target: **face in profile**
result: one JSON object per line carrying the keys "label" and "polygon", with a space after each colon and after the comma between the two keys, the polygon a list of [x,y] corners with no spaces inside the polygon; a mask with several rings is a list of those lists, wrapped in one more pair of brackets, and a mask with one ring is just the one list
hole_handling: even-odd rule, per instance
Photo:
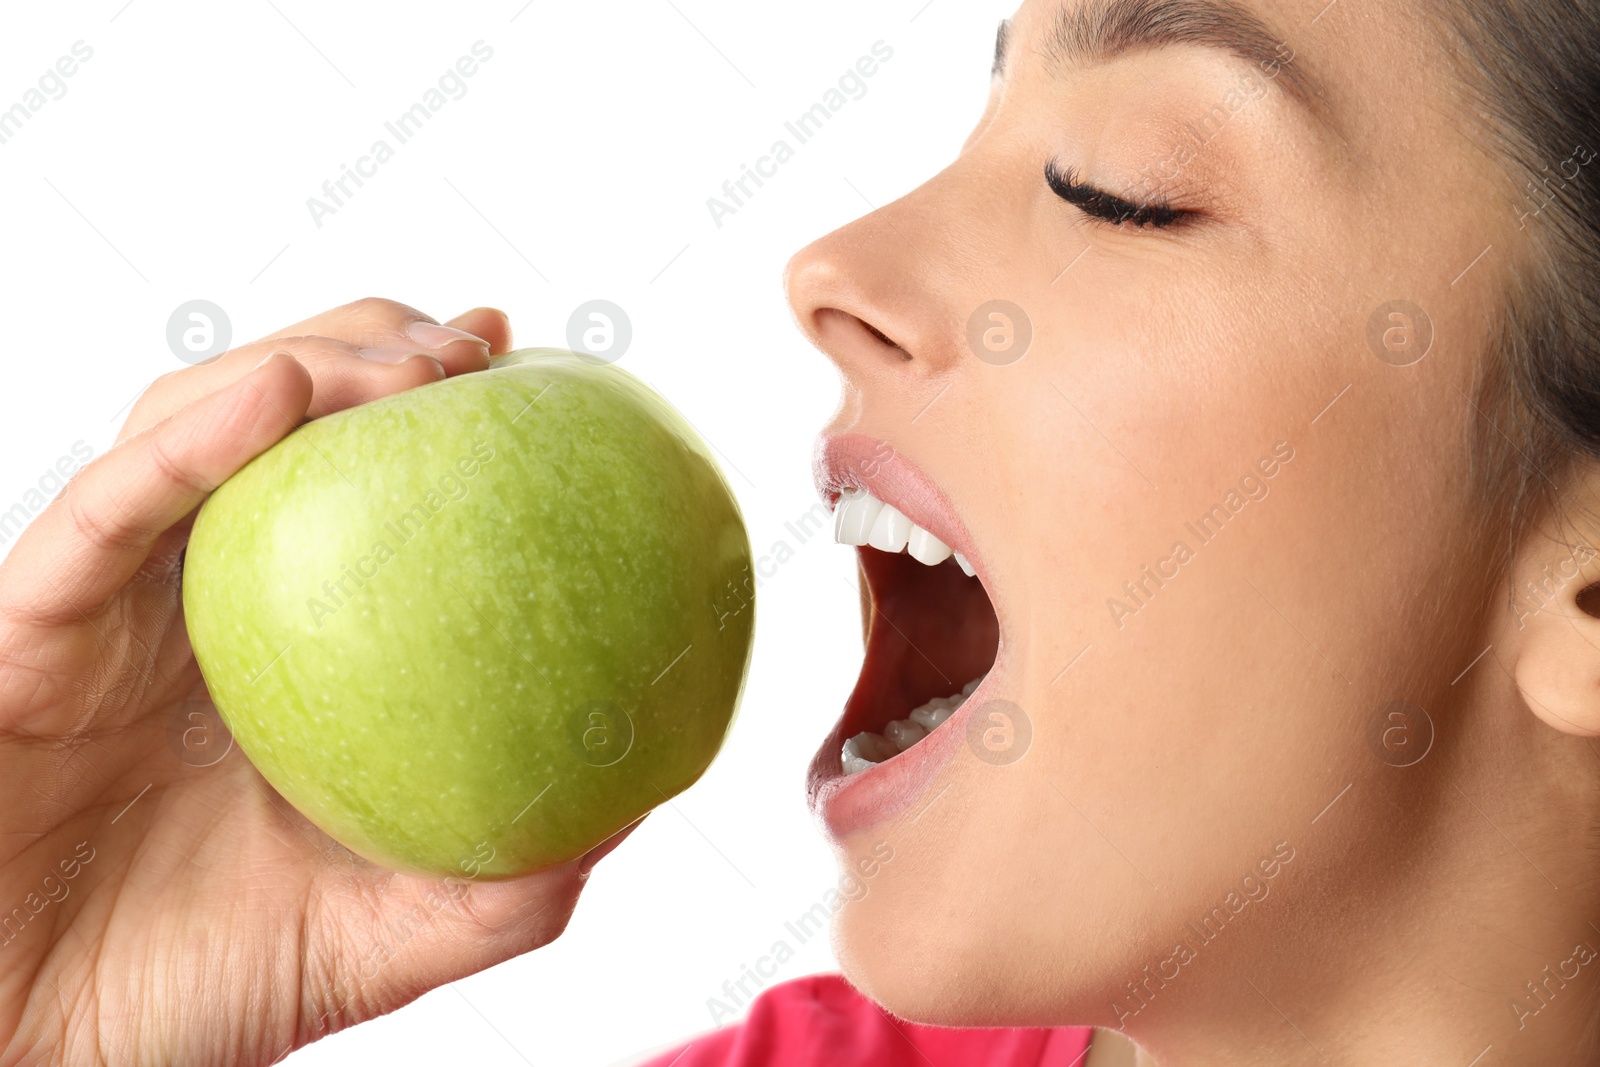
{"label": "face in profile", "polygon": [[[1521,857],[1508,845],[1529,805],[1572,814],[1591,793],[1593,752],[1528,711],[1515,678],[1530,601],[1507,598],[1498,554],[1509,534],[1485,499],[1486,379],[1505,294],[1528,238],[1527,208],[1470,105],[1427,12],[1401,3],[1028,0],[1000,30],[989,102],[957,158],[918,189],[803,249],[789,264],[788,293],[800,326],[841,372],[844,398],[817,446],[818,483],[860,560],[866,652],[858,685],[813,765],[812,801],[858,891],[835,920],[845,973],[886,1008],[916,1020],[959,1025],[1090,1024],[1120,1028],[1153,1048],[1177,1048],[1223,1017],[1260,1025],[1260,1048],[1307,1052],[1288,1019],[1332,1009],[1377,1012],[1376,972],[1391,997],[1444,996],[1482,1021],[1438,1047],[1514,1040],[1521,986],[1596,932],[1550,919],[1508,971],[1501,931],[1507,909],[1546,909],[1587,870],[1578,816],[1569,850]],[[1511,578],[1569,573],[1546,599],[1577,592],[1592,556],[1555,536],[1530,538]],[[1309,1035],[1327,1052],[1342,1040],[1326,1028]]]}

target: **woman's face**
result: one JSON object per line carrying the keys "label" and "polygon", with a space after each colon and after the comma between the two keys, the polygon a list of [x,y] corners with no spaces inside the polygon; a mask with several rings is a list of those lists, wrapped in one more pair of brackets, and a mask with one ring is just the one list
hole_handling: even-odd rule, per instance
{"label": "woman's face", "polygon": [[[863,547],[867,660],[842,722],[816,759],[812,796],[849,877],[835,936],[846,973],[891,1011],[943,1023],[1139,1025],[1139,1016],[1175,999],[1225,1005],[1248,988],[1213,994],[1221,975],[1303,971],[1319,937],[1375,937],[1405,918],[1406,842],[1385,837],[1397,811],[1428,807],[1421,776],[1393,772],[1419,751],[1422,707],[1437,723],[1474,683],[1452,684],[1485,645],[1487,569],[1468,540],[1480,511],[1468,478],[1476,390],[1520,212],[1473,128],[1430,29],[1401,6],[1302,0],[1028,0],[1009,22],[987,107],[957,159],[917,190],[803,249],[789,265],[789,295],[801,326],[843,373],[844,399],[817,449],[822,491],[867,490],[965,554],[979,577]],[[903,754],[842,776],[839,746],[977,678],[994,661],[985,683],[948,721]],[[1442,738],[1428,767],[1454,759]]]}

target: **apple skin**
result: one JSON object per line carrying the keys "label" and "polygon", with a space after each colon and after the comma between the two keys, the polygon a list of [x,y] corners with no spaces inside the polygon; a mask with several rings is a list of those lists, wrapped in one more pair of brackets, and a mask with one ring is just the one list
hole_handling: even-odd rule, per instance
{"label": "apple skin", "polygon": [[616,367],[560,350],[530,348],[499,358],[491,370],[459,376],[311,421],[253,461],[211,495],[196,517],[184,564],[183,603],[190,641],[213,700],[240,747],[270,784],[311,821],[354,852],[386,867],[420,874],[495,878],[523,874],[572,860],[690,785],[708,768],[732,722],[749,664],[754,618],[750,545],[739,509],[709,450],[688,422],[635,377]]}

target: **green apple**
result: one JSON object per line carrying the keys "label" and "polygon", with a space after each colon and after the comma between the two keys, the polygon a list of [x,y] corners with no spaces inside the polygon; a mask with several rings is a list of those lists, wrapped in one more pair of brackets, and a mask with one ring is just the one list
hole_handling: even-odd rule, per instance
{"label": "green apple", "polygon": [[694,782],[713,759],[733,719],[749,662],[754,614],[750,545],[736,502],[707,447],[687,421],[640,381],[621,369],[567,351],[529,349],[503,356],[488,371],[460,376],[311,421],[245,467],[212,495],[197,515],[184,565],[183,602],[190,640],[210,693],[238,744],[268,782],[311,821],[355,852],[388,867],[421,873],[503,878],[572,860]]}

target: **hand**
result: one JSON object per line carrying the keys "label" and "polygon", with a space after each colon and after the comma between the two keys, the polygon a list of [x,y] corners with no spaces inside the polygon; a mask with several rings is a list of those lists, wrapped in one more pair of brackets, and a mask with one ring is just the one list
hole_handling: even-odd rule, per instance
{"label": "hand", "polygon": [[303,421],[451,375],[480,370],[510,346],[509,323],[499,311],[476,309],[443,326],[404,305],[369,298],[160,379],[139,399],[113,448],[80,471],[19,540],[0,568],[0,1067],[23,1063],[267,1064],[328,1033],[393,1010],[435,987],[551,941],[563,930],[592,863],[622,836],[571,863],[526,878],[496,883],[410,877],[379,869],[332,842],[279,798],[238,750],[203,768],[171,740],[217,721],[187,639],[180,599],[181,558],[194,511],[212,489]]}

